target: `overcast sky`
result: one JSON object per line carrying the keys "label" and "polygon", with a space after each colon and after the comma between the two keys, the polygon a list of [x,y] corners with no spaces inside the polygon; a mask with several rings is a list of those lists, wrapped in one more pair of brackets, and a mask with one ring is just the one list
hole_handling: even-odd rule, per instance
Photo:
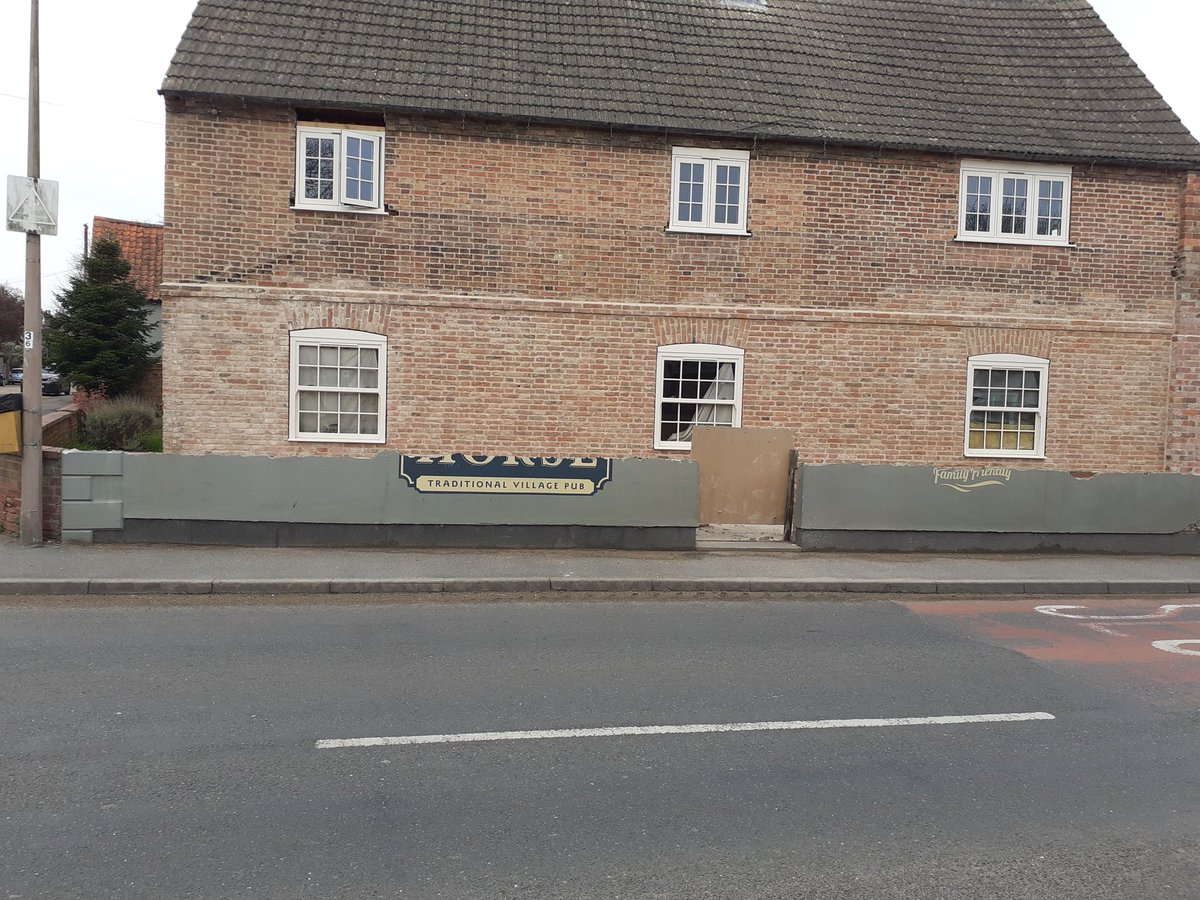
{"label": "overcast sky", "polygon": [[[60,224],[58,236],[43,238],[43,302],[47,306],[54,291],[62,288],[82,245],[82,229],[96,215],[160,223],[163,215],[163,105],[157,91],[194,4],[193,0],[41,0],[42,177],[60,181]],[[1192,132],[1200,136],[1200,79],[1196,78],[1195,41],[1200,31],[1200,0],[1093,0],[1093,5]],[[0,175],[26,175],[28,59],[28,0],[5,0],[5,41],[0,59]],[[24,290],[24,235],[0,231],[0,283]]]}

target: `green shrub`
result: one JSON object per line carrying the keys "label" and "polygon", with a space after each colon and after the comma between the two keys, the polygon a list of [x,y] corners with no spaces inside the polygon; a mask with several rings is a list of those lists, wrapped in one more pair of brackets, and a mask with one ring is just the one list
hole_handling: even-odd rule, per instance
{"label": "green shrub", "polygon": [[95,403],[84,415],[77,434],[77,445],[83,449],[162,452],[161,422],[153,405],[134,397],[116,397]]}

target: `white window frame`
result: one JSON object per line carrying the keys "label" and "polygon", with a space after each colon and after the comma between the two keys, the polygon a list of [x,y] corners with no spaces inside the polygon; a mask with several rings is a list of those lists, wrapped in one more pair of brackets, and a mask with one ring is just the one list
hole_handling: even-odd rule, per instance
{"label": "white window frame", "polygon": [[[747,219],[748,205],[750,151],[678,147],[672,149],[670,223],[666,230],[671,232],[712,233],[736,235],[749,235]],[[737,166],[741,171],[738,210],[739,224],[733,225],[715,223],[716,173],[717,165]],[[680,221],[679,214],[680,167],[682,163],[700,163],[705,165],[701,222]]]}
{"label": "white window frame", "polygon": [[[1071,167],[972,160],[963,160],[960,170],[957,241],[1058,246],[1070,245]],[[1001,230],[1003,181],[1007,177],[1027,179],[1029,186],[1024,233],[1005,233]],[[987,231],[967,231],[967,184],[970,176],[988,177],[992,179],[990,196],[991,200],[990,226]],[[1042,182],[1063,182],[1061,234],[1054,236],[1037,234],[1039,187]]]}
{"label": "white window frame", "polygon": [[744,350],[724,345],[690,343],[659,346],[657,353],[653,448],[665,450],[690,450],[692,441],[671,441],[662,437],[662,407],[665,402],[678,403],[680,398],[664,397],[664,364],[669,360],[727,363],[733,363],[735,368],[734,395],[733,401],[723,400],[714,402],[724,405],[732,405],[732,427],[741,427],[743,377],[744,373]]}
{"label": "white window frame", "polygon": [[[305,123],[297,123],[295,195],[293,208],[382,214],[386,212],[383,202],[384,141],[385,133],[383,129],[349,129]],[[334,139],[334,195],[331,199],[305,198],[305,142],[307,138]],[[346,183],[348,179],[347,164],[347,145],[350,138],[369,142],[375,146],[374,194],[373,201],[364,201],[347,196]]]}
{"label": "white window frame", "polygon": [[[1049,381],[1049,359],[1017,354],[985,354],[969,357],[967,369],[966,407],[963,444],[965,457],[1018,458],[1045,459],[1046,416]],[[973,395],[975,374],[978,369],[997,369],[1019,369],[1026,372],[1035,371],[1039,373],[1039,401],[1036,407],[1019,407],[975,405]],[[1034,433],[1034,447],[1030,449],[970,448],[971,420],[973,412],[1032,413],[1036,415]]]}
{"label": "white window frame", "polygon": [[[387,384],[387,339],[385,335],[355,330],[318,328],[294,330],[290,333],[289,352],[289,440],[303,442],[381,444],[386,442]],[[300,425],[299,394],[300,390],[343,394],[378,395],[378,433],[373,435],[311,432],[301,432]],[[377,349],[379,365],[377,386],[373,388],[320,387],[300,384],[300,348],[306,346],[326,346]]]}

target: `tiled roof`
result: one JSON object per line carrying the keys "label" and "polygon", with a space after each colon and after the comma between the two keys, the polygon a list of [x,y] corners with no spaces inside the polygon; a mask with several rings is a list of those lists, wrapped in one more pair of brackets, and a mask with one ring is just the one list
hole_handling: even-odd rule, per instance
{"label": "tiled roof", "polygon": [[389,109],[714,134],[738,134],[857,145],[929,149],[948,152],[1189,165],[1200,165],[1200,148],[1085,0],[200,0],[162,86],[166,95],[222,95],[307,106]]}
{"label": "tiled roof", "polygon": [[158,224],[142,223],[97,216],[93,219],[93,240],[105,236],[114,237],[121,246],[122,254],[131,264],[131,276],[136,284],[143,290],[151,301],[160,302],[160,286],[162,282],[163,262],[163,226]]}

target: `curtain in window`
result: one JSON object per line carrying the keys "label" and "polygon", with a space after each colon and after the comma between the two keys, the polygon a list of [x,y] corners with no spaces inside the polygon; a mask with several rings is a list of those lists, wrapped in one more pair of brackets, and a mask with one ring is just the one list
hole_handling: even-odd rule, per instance
{"label": "curtain in window", "polygon": [[[698,403],[691,421],[683,428],[666,440],[674,442],[686,442],[691,440],[694,429],[697,424],[733,425],[733,404]],[[734,377],[734,363],[724,362],[718,365],[715,379],[709,383],[700,400],[726,399],[733,400],[733,395],[728,392],[732,390]],[[728,396],[722,396],[722,385],[727,388]]]}

